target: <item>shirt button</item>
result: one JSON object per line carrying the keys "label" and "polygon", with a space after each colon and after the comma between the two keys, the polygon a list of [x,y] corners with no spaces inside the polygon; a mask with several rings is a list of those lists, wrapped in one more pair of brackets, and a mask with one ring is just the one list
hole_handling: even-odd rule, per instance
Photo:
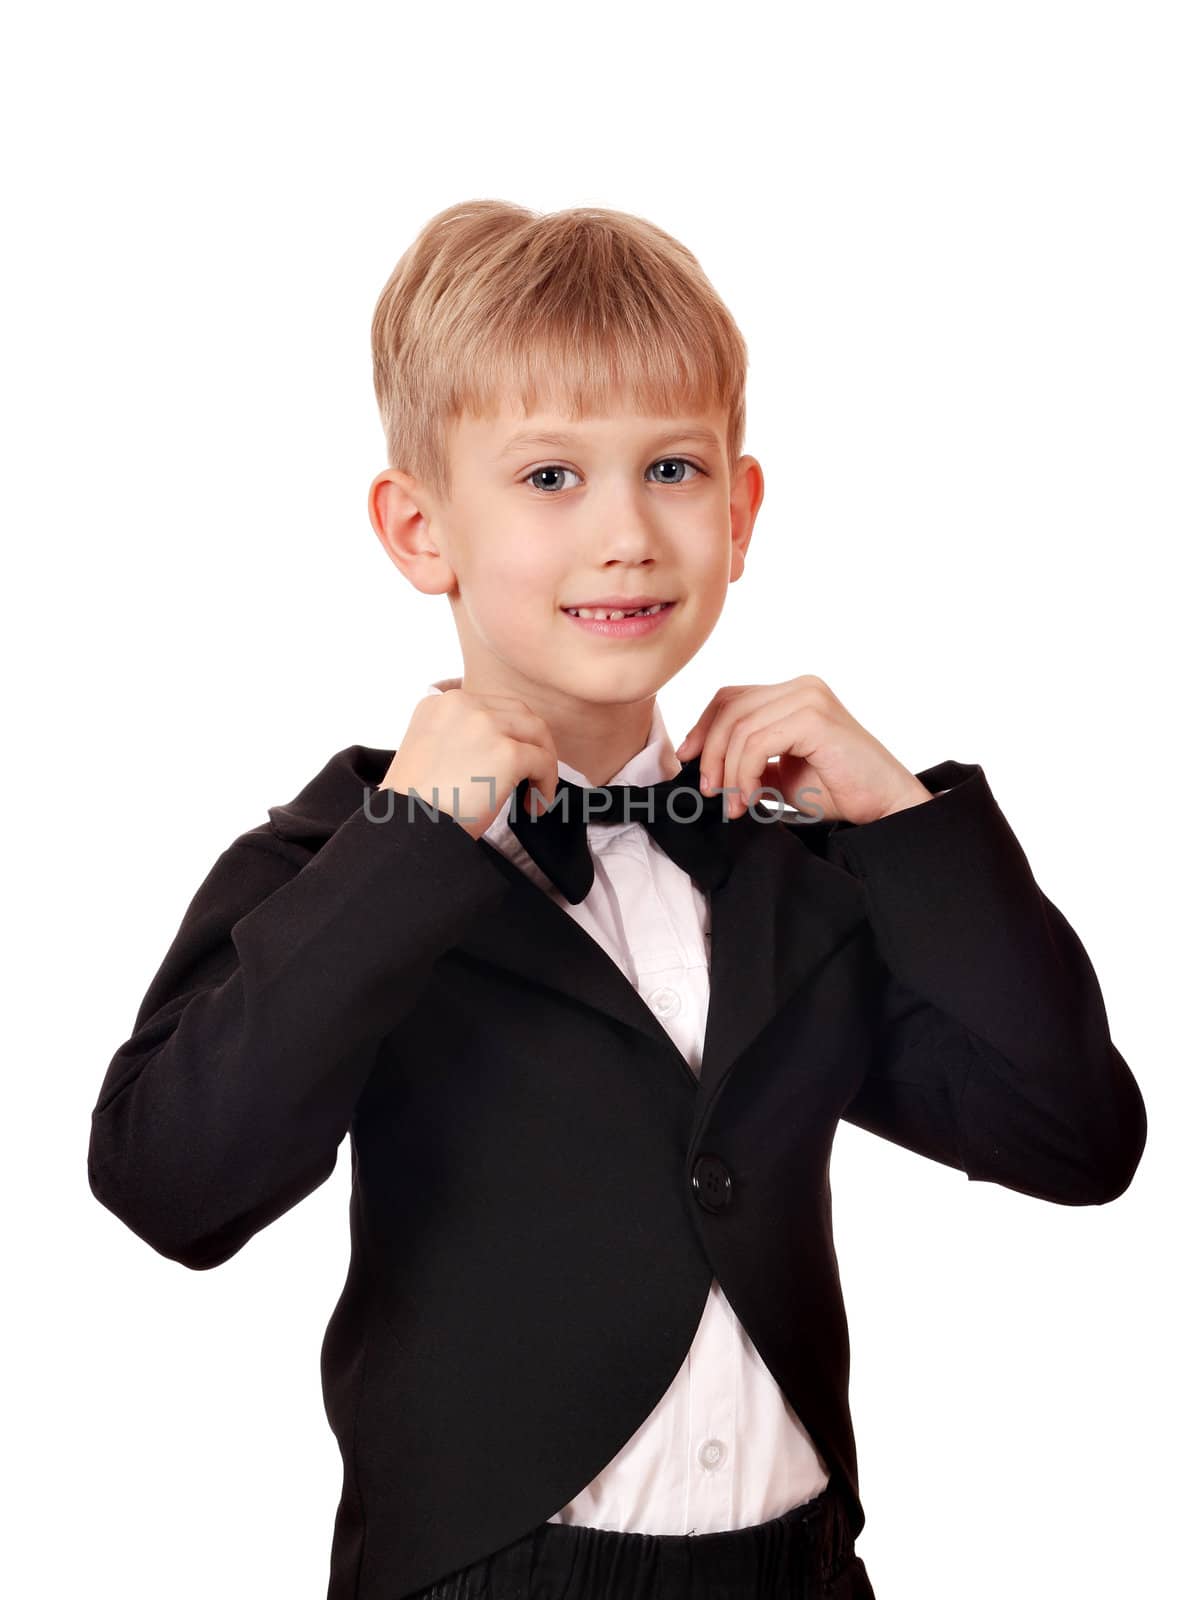
{"label": "shirt button", "polygon": [[681,997],[675,989],[668,987],[661,987],[653,990],[649,998],[649,1003],[660,1016],[671,1017],[677,1015],[681,1008]]}
{"label": "shirt button", "polygon": [[713,1438],[704,1441],[698,1449],[698,1459],[705,1470],[711,1471],[715,1470],[723,1463],[726,1453],[726,1445],[719,1439]]}

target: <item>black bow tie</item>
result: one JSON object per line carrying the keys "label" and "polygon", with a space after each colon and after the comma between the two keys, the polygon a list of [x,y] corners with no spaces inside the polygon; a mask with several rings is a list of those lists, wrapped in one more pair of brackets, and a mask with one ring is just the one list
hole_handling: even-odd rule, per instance
{"label": "black bow tie", "polygon": [[571,904],[584,901],[594,881],[594,865],[585,824],[640,821],[663,850],[701,889],[710,890],[725,882],[731,867],[732,819],[725,818],[726,795],[703,795],[699,789],[699,755],[684,764],[676,776],[650,786],[610,785],[587,788],[558,777],[553,806],[533,817],[526,806],[531,782],[525,777],[516,788],[508,812],[509,826],[532,858]]}

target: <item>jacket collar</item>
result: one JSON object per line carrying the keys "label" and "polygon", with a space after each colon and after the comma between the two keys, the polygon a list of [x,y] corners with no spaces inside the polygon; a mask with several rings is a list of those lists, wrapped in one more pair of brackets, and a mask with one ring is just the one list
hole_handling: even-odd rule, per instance
{"label": "jacket collar", "polygon": [[[590,934],[485,838],[473,842],[507,879],[508,891],[490,915],[465,932],[453,953],[555,990],[641,1034],[660,1049],[688,1092],[696,1096],[699,1123],[733,1065],[826,957],[865,920],[866,905],[861,881],[825,859],[824,845],[830,822],[792,823],[777,818],[761,804],[732,821],[734,865],[726,882],[711,894],[711,985],[699,1085],[674,1042],[624,974]],[[365,790],[377,789],[396,752],[356,743],[336,753],[290,803],[269,808],[270,823],[278,836],[316,851],[365,801]]]}

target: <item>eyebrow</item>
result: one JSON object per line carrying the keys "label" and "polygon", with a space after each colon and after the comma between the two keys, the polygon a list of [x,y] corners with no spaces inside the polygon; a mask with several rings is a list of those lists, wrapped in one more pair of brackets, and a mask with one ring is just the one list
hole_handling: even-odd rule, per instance
{"label": "eyebrow", "polygon": [[[498,460],[526,446],[543,446],[559,448],[565,446],[576,446],[579,440],[571,434],[557,432],[529,432],[514,434],[499,453]],[[651,442],[649,448],[656,449],[682,441],[692,441],[710,444],[716,448],[721,448],[721,442],[713,429],[701,427],[687,426],[666,431]]]}

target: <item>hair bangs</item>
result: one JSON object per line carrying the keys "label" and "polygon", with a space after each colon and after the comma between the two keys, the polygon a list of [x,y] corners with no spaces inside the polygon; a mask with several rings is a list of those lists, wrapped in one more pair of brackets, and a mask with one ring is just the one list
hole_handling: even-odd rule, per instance
{"label": "hair bangs", "polygon": [[445,498],[453,484],[445,437],[450,423],[466,413],[485,419],[513,409],[526,416],[542,411],[577,420],[626,411],[671,418],[720,410],[728,419],[726,446],[732,468],[744,443],[746,346],[737,326],[689,251],[655,225],[627,214],[583,208],[539,217],[507,202],[481,201],[450,208],[428,224],[386,283],[372,320],[374,380],[391,466],[401,468]]}

